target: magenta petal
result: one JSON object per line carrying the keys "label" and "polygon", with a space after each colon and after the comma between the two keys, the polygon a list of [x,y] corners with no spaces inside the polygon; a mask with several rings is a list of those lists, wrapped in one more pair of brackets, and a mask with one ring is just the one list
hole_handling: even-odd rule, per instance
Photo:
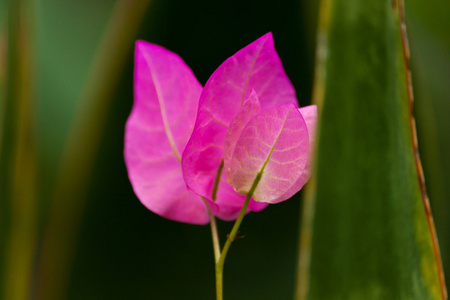
{"label": "magenta petal", "polygon": [[261,178],[253,194],[253,198],[257,201],[271,203],[291,188],[303,171],[308,161],[309,149],[309,139],[306,124],[301,114],[293,104],[288,104],[264,110],[247,123],[236,145],[230,165],[231,171],[232,185],[238,193],[245,194],[249,192],[259,173]]}
{"label": "magenta petal", "polygon": [[[274,48],[272,34],[268,33],[227,59],[211,76],[205,86],[200,97],[198,114],[193,133],[183,154],[182,162],[184,179],[189,188],[196,193],[210,199],[217,200],[223,186],[221,181],[216,192],[212,190],[217,176],[222,182],[225,178],[223,169],[220,175],[219,168],[223,163],[223,149],[227,130],[231,122],[253,90],[257,93],[262,109],[288,103],[298,106],[294,89],[284,71],[280,60]],[[228,199],[220,199],[220,201],[228,201]]]}
{"label": "magenta petal", "polygon": [[239,138],[243,129],[250,119],[255,115],[260,112],[260,104],[257,96],[254,89],[243,105],[240,110],[235,117],[231,122],[227,131],[224,144],[224,168],[228,183],[231,183],[230,172],[230,163],[237,141]]}
{"label": "magenta petal", "polygon": [[198,196],[187,190],[181,171],[181,155],[193,129],[195,120],[198,101],[202,88],[192,72],[179,56],[159,46],[138,40],[135,52],[134,105],[125,129],[125,147],[124,154],[130,180],[136,195],[147,208],[156,213],[169,219],[187,223],[206,224],[209,219],[206,207],[202,199]]}
{"label": "magenta petal", "polygon": [[[229,166],[236,143],[242,131],[249,120],[260,111],[260,104],[255,91],[253,90],[235,117],[231,122],[227,132],[224,144],[224,166],[225,172],[221,174],[221,181],[220,181],[215,203],[218,203],[218,209],[214,213],[215,215],[224,220],[233,220],[237,218],[243,205],[246,195],[238,195],[229,184],[232,181],[228,181],[230,171]],[[259,211],[265,208],[269,204],[257,202],[251,198],[247,212],[252,211]]]}
{"label": "magenta petal", "polygon": [[303,171],[293,186],[282,195],[278,198],[273,200],[271,203],[277,203],[286,200],[290,198],[300,190],[306,183],[310,178],[313,165],[313,158],[315,142],[316,137],[317,117],[317,105],[311,105],[304,107],[300,108],[299,110],[303,117],[305,121],[308,130],[309,144],[309,151],[308,160]]}

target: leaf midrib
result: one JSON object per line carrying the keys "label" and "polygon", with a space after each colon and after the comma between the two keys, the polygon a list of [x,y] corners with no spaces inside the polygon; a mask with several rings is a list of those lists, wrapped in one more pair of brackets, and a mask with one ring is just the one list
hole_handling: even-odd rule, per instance
{"label": "leaf midrib", "polygon": [[158,102],[160,107],[160,111],[164,127],[164,129],[170,145],[175,156],[180,163],[181,163],[181,157],[180,153],[179,153],[171,131],[170,128],[165,107],[164,98],[161,89],[159,80],[155,77],[152,71],[153,70],[153,66],[150,59],[145,54],[146,61],[148,62],[150,70],[150,73],[152,80],[157,96]]}

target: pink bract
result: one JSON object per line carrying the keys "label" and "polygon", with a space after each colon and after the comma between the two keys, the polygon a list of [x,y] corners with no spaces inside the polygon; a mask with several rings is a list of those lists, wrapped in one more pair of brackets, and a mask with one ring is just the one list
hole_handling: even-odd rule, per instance
{"label": "pink bract", "polygon": [[317,116],[317,105],[311,105],[304,107],[300,108],[299,111],[305,121],[308,132],[309,147],[308,158],[306,164],[302,170],[301,174],[293,185],[282,195],[276,199],[274,199],[269,203],[277,203],[288,199],[300,190],[306,183],[310,179],[312,168],[315,140],[316,136]]}
{"label": "pink bract", "polygon": [[240,110],[230,124],[226,134],[224,145],[224,167],[227,180],[228,184],[232,184],[232,177],[230,165],[237,141],[240,136],[242,131],[248,122],[261,110],[259,100],[255,91],[253,89],[252,92],[243,105]]}
{"label": "pink bract", "polygon": [[[250,94],[254,89],[259,99],[261,109],[278,106],[284,104],[291,103],[296,106],[298,105],[294,89],[283,69],[281,62],[275,50],[272,35],[268,33],[244,48],[228,59],[212,74],[205,86],[200,97],[198,113],[193,133],[183,153],[182,161],[183,173],[187,186],[194,192],[218,204],[219,209],[214,211],[215,215],[225,220],[235,218],[241,207],[245,197],[236,193],[232,193],[233,189],[227,182],[223,166],[225,137],[230,124]],[[253,200],[249,204],[249,210],[257,211],[265,207]],[[226,205],[230,209],[226,212],[221,210],[220,208]],[[229,213],[234,210],[234,214]]]}
{"label": "pink bract", "polygon": [[194,125],[198,101],[202,88],[192,72],[182,59],[175,54],[159,46],[139,40],[136,44],[135,55],[134,91],[134,105],[125,129],[125,145],[124,154],[130,180],[137,196],[148,209],[166,218],[177,221],[198,224],[206,224],[209,220],[207,209],[201,197],[188,190],[183,179],[181,168],[181,155],[190,136]]}
{"label": "pink bract", "polygon": [[141,41],[137,41],[135,50],[134,105],[125,129],[125,146],[124,155],[130,180],[137,197],[148,209],[168,219],[195,224],[207,224],[209,219],[207,206],[214,215],[224,220],[235,220],[238,216],[246,196],[257,178],[259,178],[247,211],[259,211],[271,203],[276,203],[287,199],[300,190],[310,177],[312,157],[317,118],[317,107],[311,106],[298,109],[295,92],[284,70],[274,47],[272,34],[268,33],[227,59],[211,76],[203,89],[192,72],[179,56],[159,46]]}
{"label": "pink bract", "polygon": [[302,115],[294,105],[288,104],[264,110],[249,121],[245,126],[236,144],[229,167],[233,187],[239,194],[248,194],[255,182],[256,178],[260,176],[252,197],[257,201],[271,203],[275,201],[293,186],[302,173],[307,163],[309,152],[309,143],[308,130]]}

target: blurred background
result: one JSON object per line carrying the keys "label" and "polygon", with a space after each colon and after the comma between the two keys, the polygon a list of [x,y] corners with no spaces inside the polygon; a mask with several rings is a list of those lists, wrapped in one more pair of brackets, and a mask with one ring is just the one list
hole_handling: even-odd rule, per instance
{"label": "blurred background", "polygon": [[[123,161],[123,145],[124,125],[133,103],[133,41],[140,39],[159,44],[179,54],[192,69],[202,85],[223,61],[240,49],[269,31],[273,32],[276,47],[287,73],[296,89],[300,105],[304,106],[310,103],[314,63],[315,34],[318,4],[314,1],[288,0],[245,1],[119,0],[0,0],[0,281],[0,299],[214,299],[214,261],[209,227],[184,224],[168,221],[145,209],[133,193]],[[409,0],[406,4],[406,15],[411,52],[415,99],[415,109],[420,148],[429,194],[432,204],[445,267],[450,278],[450,155],[450,2],[446,0],[419,1]],[[244,220],[239,233],[244,237],[233,244],[227,259],[224,276],[224,294],[227,299],[289,299],[293,297],[296,274],[301,198],[300,193],[290,200],[249,215]],[[219,222],[220,235],[223,242],[233,223]]]}

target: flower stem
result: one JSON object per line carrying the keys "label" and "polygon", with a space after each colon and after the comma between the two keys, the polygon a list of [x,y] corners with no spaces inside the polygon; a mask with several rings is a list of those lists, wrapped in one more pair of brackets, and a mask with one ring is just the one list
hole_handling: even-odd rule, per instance
{"label": "flower stem", "polygon": [[262,173],[258,173],[253,184],[246,197],[243,206],[237,219],[232,229],[230,234],[228,235],[227,240],[223,248],[221,253],[220,258],[216,264],[216,300],[223,300],[223,270],[225,259],[232,242],[234,241],[239,228],[242,222],[248,207],[249,203],[258,184],[261,178]]}
{"label": "flower stem", "polygon": [[215,217],[209,207],[206,199],[202,197],[202,199],[206,205],[210,220],[211,230],[212,239],[214,252],[215,264],[217,264],[219,260],[221,254],[220,247],[219,235],[218,234],[217,225]]}

